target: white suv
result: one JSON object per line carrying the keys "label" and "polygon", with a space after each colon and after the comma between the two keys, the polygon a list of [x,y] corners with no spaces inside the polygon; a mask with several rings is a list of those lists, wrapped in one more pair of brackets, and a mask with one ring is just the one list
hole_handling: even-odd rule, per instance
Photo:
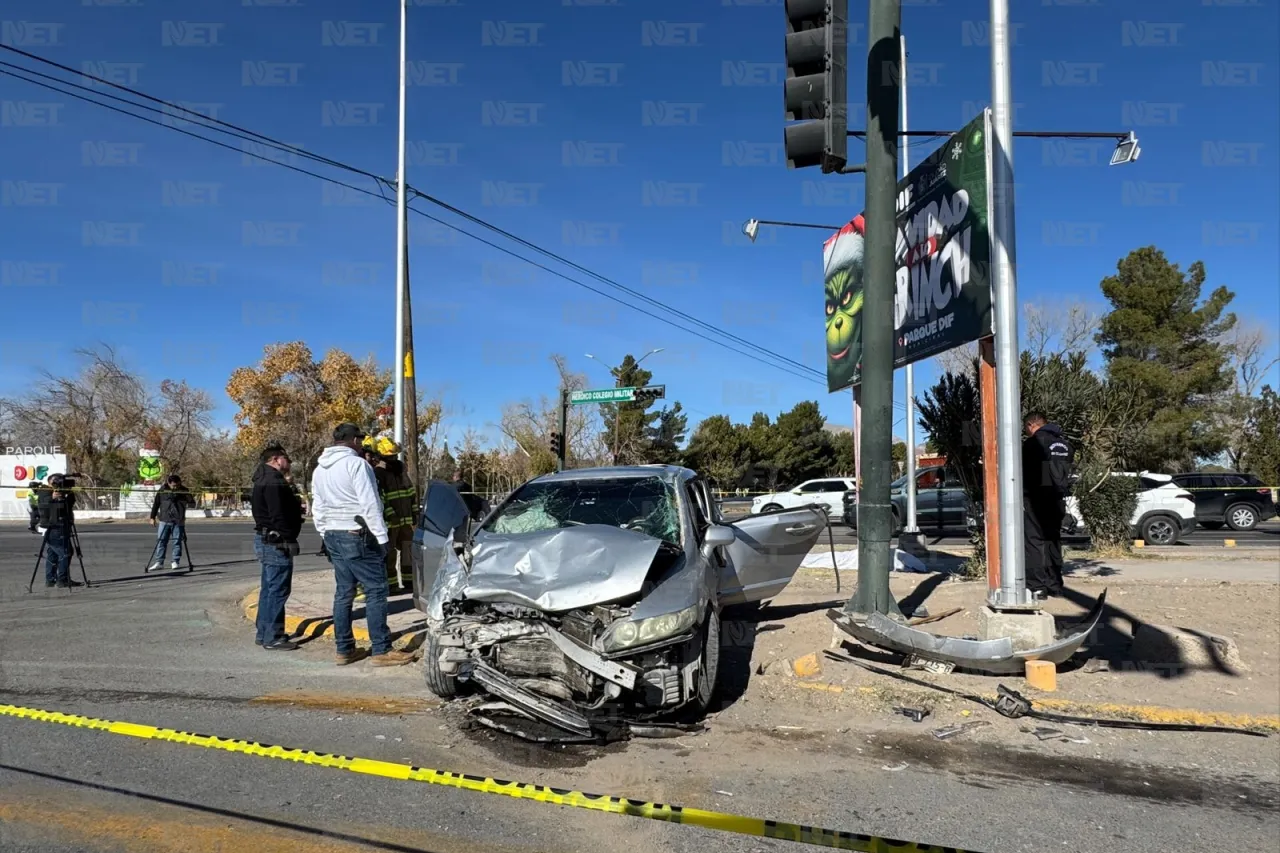
{"label": "white suv", "polygon": [[842,518],[844,510],[843,497],[846,491],[855,488],[855,478],[825,478],[806,481],[792,490],[771,493],[755,497],[752,502],[751,513],[757,513],[812,504],[822,505],[826,510],[829,518]]}
{"label": "white suv", "polygon": [[[1194,499],[1190,493],[1178,486],[1170,475],[1147,472],[1135,473],[1113,473],[1112,476],[1137,476],[1140,482],[1134,514],[1131,521],[1133,535],[1149,545],[1176,545],[1184,535],[1194,529],[1196,524]],[[1075,496],[1066,500],[1067,513],[1081,531],[1085,529]]]}

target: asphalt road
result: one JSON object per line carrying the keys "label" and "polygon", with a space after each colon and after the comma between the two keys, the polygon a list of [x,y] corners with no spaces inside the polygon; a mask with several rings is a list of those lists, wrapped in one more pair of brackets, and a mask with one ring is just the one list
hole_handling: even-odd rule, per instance
{"label": "asphalt road", "polygon": [[[16,526],[0,526],[0,702],[639,798],[987,851],[1159,851],[1215,848],[1270,849],[1280,829],[1275,783],[1171,771],[1134,764],[1149,758],[1155,738],[1138,733],[1120,747],[1089,746],[1068,762],[932,740],[926,733],[884,742],[855,715],[843,720],[839,742],[754,728],[685,738],[573,751],[532,747],[464,731],[447,711],[432,708],[416,667],[387,671],[331,665],[332,645],[319,640],[292,654],[259,651],[233,600],[258,578],[245,523],[191,524],[193,574],[142,574],[153,532],[138,524],[82,525],[81,534],[91,589],[25,591],[39,540]],[[355,776],[337,771],[0,716],[0,849],[10,853],[105,851],[324,853],[331,851],[607,851],[777,851],[807,847],[436,787]],[[1169,748],[1212,747],[1246,754],[1260,746],[1188,734]],[[328,570],[319,558],[305,557],[298,571]],[[1273,762],[1275,750],[1263,741],[1262,764]],[[707,753],[728,734],[723,755]],[[312,533],[303,554],[319,546]]]}

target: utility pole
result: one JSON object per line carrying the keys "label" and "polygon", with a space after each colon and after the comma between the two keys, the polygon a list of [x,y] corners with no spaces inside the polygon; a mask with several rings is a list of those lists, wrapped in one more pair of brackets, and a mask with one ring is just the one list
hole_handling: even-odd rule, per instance
{"label": "utility pole", "polygon": [[[403,249],[403,260],[406,284],[404,291],[403,334],[405,345],[402,376],[403,392],[407,404],[404,410],[404,430],[406,441],[400,443],[410,478],[416,488],[421,484],[418,478],[420,460],[416,384],[414,364],[412,318],[411,305],[411,291],[409,271],[409,250],[406,238]],[[402,221],[401,228],[407,230],[407,221]]]}
{"label": "utility pole", "polygon": [[866,229],[862,348],[863,363],[859,393],[861,408],[859,447],[861,478],[858,498],[858,589],[844,610],[854,616],[881,613],[901,620],[902,616],[888,586],[891,564],[890,538],[892,517],[890,501],[894,340],[893,306],[896,275],[895,251],[900,69],[901,0],[870,0],[868,25],[866,167]]}
{"label": "utility pole", "polygon": [[1014,199],[1014,177],[1012,163],[1011,77],[1010,68],[1008,0],[990,0],[990,25],[992,92],[992,207],[990,227],[992,245],[991,276],[994,307],[994,337],[996,361],[998,484],[1000,530],[1000,587],[989,596],[992,609],[1019,609],[1032,605],[1025,578],[1020,435],[1021,410],[1017,304]]}
{"label": "utility pole", "polygon": [[[915,439],[914,372],[913,364],[907,364],[905,368],[906,441],[907,449],[905,464],[906,486],[906,516],[904,528],[899,537],[899,549],[913,553],[919,550],[919,531],[917,523],[917,497]],[[910,170],[908,137],[906,133],[908,126],[907,57],[905,36],[900,36],[901,119],[902,132],[900,150],[902,178],[908,177]]]}
{"label": "utility pole", "polygon": [[403,449],[405,428],[405,372],[412,372],[406,360],[405,324],[410,323],[407,292],[407,207],[406,184],[406,134],[407,0],[399,0],[400,12],[399,118],[397,190],[396,309],[394,395],[394,440]]}

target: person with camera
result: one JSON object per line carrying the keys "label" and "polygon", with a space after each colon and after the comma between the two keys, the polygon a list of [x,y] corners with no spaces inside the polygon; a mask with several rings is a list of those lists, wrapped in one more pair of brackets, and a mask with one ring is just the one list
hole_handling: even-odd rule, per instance
{"label": "person with camera", "polygon": [[180,567],[185,531],[185,517],[187,509],[193,501],[191,494],[183,484],[179,475],[175,473],[169,476],[154,497],[150,515],[150,525],[159,527],[156,545],[150,563],[144,571],[149,572],[159,569],[163,563],[170,539],[174,540],[173,558],[169,568],[174,571]]}
{"label": "person with camera", "polygon": [[70,579],[70,564],[75,548],[73,531],[74,527],[75,482],[61,473],[49,476],[47,487],[39,492],[39,525],[44,529],[46,562],[45,577],[45,586],[63,588],[77,587],[83,585]]}
{"label": "person with camera", "polygon": [[352,611],[358,583],[364,591],[366,617],[372,648],[371,663],[376,666],[400,666],[413,662],[415,655],[393,650],[387,619],[387,599],[389,591],[385,567],[389,538],[374,470],[363,457],[362,441],[367,434],[355,424],[342,423],[333,432],[333,445],[325,449],[320,456],[313,480],[313,522],[323,538],[334,571],[336,583],[333,612],[337,665],[344,666],[364,658],[364,651],[356,646],[352,626]]}
{"label": "person with camera", "polygon": [[253,474],[251,505],[255,528],[254,548],[262,568],[256,624],[256,643],[267,651],[293,651],[300,647],[287,637],[285,630],[285,607],[290,594],[293,570],[293,557],[299,554],[298,537],[302,529],[303,515],[300,500],[285,478],[291,468],[291,460],[282,445],[271,445],[262,452],[260,464]]}

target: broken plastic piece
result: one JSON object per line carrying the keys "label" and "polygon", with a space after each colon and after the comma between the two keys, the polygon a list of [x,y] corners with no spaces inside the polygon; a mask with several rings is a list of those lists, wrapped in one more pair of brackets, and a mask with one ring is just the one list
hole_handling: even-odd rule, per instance
{"label": "broken plastic piece", "polygon": [[998,685],[997,690],[998,697],[993,709],[1002,715],[1014,719],[1019,718],[1031,711],[1031,702],[1019,693],[1011,690],[1002,685]]}
{"label": "broken plastic piece", "polygon": [[981,720],[949,726],[933,730],[932,735],[939,740],[946,740],[954,737],[960,734],[985,726],[990,725],[989,721]]}
{"label": "broken plastic piece", "polygon": [[930,712],[929,709],[908,707],[895,707],[894,711],[916,722],[922,722],[924,718],[928,716]]}
{"label": "broken plastic piece", "polygon": [[1023,727],[1021,731],[1031,734],[1041,741],[1056,739],[1062,737],[1062,731],[1044,727]]}

